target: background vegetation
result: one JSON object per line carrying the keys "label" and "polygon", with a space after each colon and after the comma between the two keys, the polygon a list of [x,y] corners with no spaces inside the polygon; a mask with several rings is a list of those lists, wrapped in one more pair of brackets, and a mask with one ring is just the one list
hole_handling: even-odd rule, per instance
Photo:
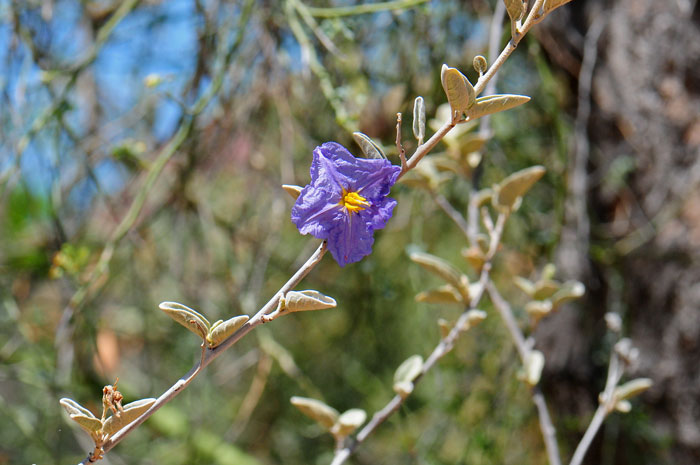
{"label": "background vegetation", "polygon": [[[297,2],[192,0],[146,1],[0,0],[0,407],[0,463],[67,463],[80,461],[91,447],[88,437],[68,423],[57,401],[66,394],[98,412],[101,388],[117,379],[126,400],[158,395],[192,366],[200,342],[157,310],[158,302],[175,299],[215,318],[253,312],[270,297],[318,244],[300,235],[288,219],[292,201],[279,185],[307,183],[312,148],[333,139],[359,153],[349,134],[357,129],[392,147],[396,112],[410,113],[414,96],[423,95],[430,116],[445,99],[438,75],[442,62],[471,73],[471,57],[485,53],[494,2],[431,1],[400,9],[332,17]],[[509,283],[512,275],[532,276],[548,262],[562,263],[562,250],[577,249],[579,268],[563,266],[559,277],[583,279],[591,292],[586,302],[568,307],[541,329],[548,364],[544,385],[566,457],[571,453],[587,424],[602,385],[609,346],[604,336],[603,312],[619,311],[643,347],[641,374],[654,378],[658,385],[628,416],[615,416],[596,443],[589,463],[696,463],[700,442],[676,395],[695,406],[698,342],[697,294],[670,293],[664,309],[626,283],[635,264],[660,271],[667,265],[692,283],[698,269],[697,201],[687,206],[697,189],[697,112],[684,119],[680,145],[688,149],[675,158],[689,174],[678,206],[659,218],[664,196],[655,210],[636,194],[658,181],[644,176],[652,169],[635,158],[635,139],[624,132],[628,121],[613,115],[616,91],[598,92],[593,111],[607,110],[616,127],[592,124],[593,155],[586,165],[591,230],[566,243],[569,216],[571,161],[580,114],[578,76],[589,22],[624,8],[624,2],[591,2],[578,6],[569,7],[582,16],[558,12],[524,41],[500,73],[498,91],[531,95],[531,103],[492,118],[493,137],[484,150],[482,182],[485,187],[518,169],[539,163],[549,170],[509,222],[494,274],[516,307],[526,301]],[[394,369],[411,354],[427,354],[439,339],[437,317],[454,318],[460,309],[415,303],[414,294],[426,288],[426,274],[408,260],[407,251],[422,250],[444,257],[467,272],[462,235],[425,192],[399,184],[391,193],[400,202],[387,229],[378,234],[373,255],[341,270],[329,257],[302,284],[335,297],[340,308],[316,314],[296,314],[256,330],[217,361],[181,395],[107,456],[108,463],[324,464],[332,458],[332,440],[288,403],[293,394],[321,398],[340,410],[359,406],[371,413],[389,401]],[[496,317],[475,330],[426,379],[403,409],[358,450],[354,463],[477,464],[545,463],[545,451],[527,389],[516,378],[518,358]],[[646,253],[660,247],[656,238],[670,223],[690,232],[674,258]],[[665,103],[675,91],[697,98],[697,73],[657,91]],[[684,338],[676,345],[653,330],[679,324],[672,317],[687,307]],[[440,191],[463,211],[469,183],[457,180]],[[667,11],[685,17],[692,38],[695,4]],[[600,42],[602,67],[614,62],[605,50],[613,38],[605,34]],[[623,210],[638,199],[646,222]],[[621,251],[610,246],[627,237],[640,245]],[[687,367],[680,391],[670,389],[682,368]],[[652,356],[664,340],[666,366]],[[609,147],[616,156],[600,163]]]}

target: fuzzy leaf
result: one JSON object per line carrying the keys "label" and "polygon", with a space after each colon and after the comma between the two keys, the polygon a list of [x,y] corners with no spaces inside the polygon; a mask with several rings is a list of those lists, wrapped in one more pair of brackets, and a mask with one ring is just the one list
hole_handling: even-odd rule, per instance
{"label": "fuzzy leaf", "polygon": [[443,65],[441,75],[441,81],[451,108],[453,113],[457,112],[460,116],[472,107],[476,100],[475,90],[469,81],[459,70]]}
{"label": "fuzzy leaf", "polygon": [[522,17],[525,12],[525,7],[522,0],[504,0],[505,6],[506,6],[506,10],[510,18],[512,23],[514,23],[522,18]]}
{"label": "fuzzy leaf", "polygon": [[485,57],[481,55],[476,55],[473,60],[473,66],[475,70],[480,74],[478,75],[483,75],[487,70],[488,69],[488,65],[487,61]]}
{"label": "fuzzy leaf", "polygon": [[76,415],[82,415],[93,418],[96,418],[94,414],[84,407],[72,399],[68,398],[63,398],[59,400],[60,405],[64,407],[69,416]]}
{"label": "fuzzy leaf", "polygon": [[419,141],[423,141],[425,134],[425,129],[426,119],[425,106],[423,97],[419,96],[414,100],[413,116],[413,128],[412,126],[414,137]]}
{"label": "fuzzy leaf", "polygon": [[351,135],[360,148],[364,154],[368,159],[386,159],[386,155],[385,155],[380,147],[368,136],[363,133],[359,132],[355,132]]}
{"label": "fuzzy leaf", "polygon": [[394,376],[394,384],[402,382],[413,382],[421,373],[423,365],[423,358],[419,355],[413,355],[403,362],[396,370]]}
{"label": "fuzzy leaf", "polygon": [[543,166],[538,165],[514,173],[507,177],[494,187],[495,195],[493,199],[493,204],[497,207],[508,209],[512,209],[515,204],[517,199],[521,197],[542,177],[546,170]]}
{"label": "fuzzy leaf", "polygon": [[504,94],[497,94],[478,98],[477,97],[475,104],[473,105],[468,113],[470,120],[474,120],[487,115],[507,110],[523,104],[529,101],[530,97],[520,95]]}
{"label": "fuzzy leaf", "polygon": [[336,307],[337,303],[334,299],[319,292],[314,290],[304,290],[302,291],[291,291],[286,294],[284,298],[284,309],[291,312],[318,310],[332,308]]}
{"label": "fuzzy leaf", "polygon": [[398,382],[393,385],[393,389],[400,397],[404,399],[412,393],[414,389],[414,384],[408,380],[403,382]]}
{"label": "fuzzy leaf", "polygon": [[618,411],[622,413],[627,413],[631,411],[632,405],[628,400],[621,400],[617,402],[616,401],[614,408]]}
{"label": "fuzzy leaf", "polygon": [[443,318],[439,318],[437,321],[441,336],[443,339],[448,336],[449,332],[451,331],[451,327],[449,322]]}
{"label": "fuzzy leaf", "polygon": [[528,354],[525,361],[525,379],[530,386],[534,386],[538,384],[544,367],[545,361],[543,353],[537,350],[531,350]]}
{"label": "fuzzy leaf", "polygon": [[420,265],[427,270],[437,275],[456,288],[460,293],[465,301],[469,299],[469,283],[467,277],[460,272],[450,264],[441,258],[425,253],[412,253],[409,258]]}
{"label": "fuzzy leaf", "polygon": [[203,339],[206,339],[210,327],[210,323],[204,316],[192,309],[182,304],[175,302],[162,302],[159,306],[159,308],[176,321],[186,328],[199,336]]}
{"label": "fuzzy leaf", "polygon": [[367,415],[365,411],[361,409],[349,409],[341,415],[331,429],[332,434],[337,437],[346,437],[351,434],[366,421]]}
{"label": "fuzzy leaf", "polygon": [[472,309],[467,312],[467,322],[470,328],[474,327],[486,319],[487,313],[481,310],[476,309]]}
{"label": "fuzzy leaf", "polygon": [[653,385],[653,381],[648,378],[637,378],[626,383],[616,388],[613,395],[619,401],[625,400],[636,396],[646,391]]}
{"label": "fuzzy leaf", "polygon": [[533,298],[540,300],[549,298],[561,289],[561,284],[555,281],[542,279],[536,282],[533,295]]}
{"label": "fuzzy leaf", "polygon": [[535,286],[533,282],[525,278],[519,277],[521,276],[517,276],[513,278],[514,284],[526,294],[531,297],[535,294]]}
{"label": "fuzzy leaf", "polygon": [[293,199],[297,199],[301,193],[302,187],[294,185],[286,185],[286,184],[281,186]]}
{"label": "fuzzy leaf", "polygon": [[236,316],[225,321],[220,320],[214,323],[206,338],[208,344],[212,349],[219,345],[249,320],[248,315],[239,315],[241,316]]}
{"label": "fuzzy leaf", "polygon": [[439,288],[421,292],[415,296],[415,300],[418,302],[440,304],[460,304],[464,302],[463,298],[457,290],[451,285],[448,284]]}
{"label": "fuzzy leaf", "polygon": [[304,414],[316,421],[325,428],[330,430],[339,418],[339,414],[338,411],[322,402],[318,400],[309,398],[295,396],[290,399],[291,403]]}
{"label": "fuzzy leaf", "polygon": [[553,306],[556,308],[569,301],[577,299],[583,296],[585,292],[585,287],[580,281],[568,281],[561,286],[561,288],[551,298]]}
{"label": "fuzzy leaf", "polygon": [[77,423],[85,431],[92,436],[98,434],[102,428],[102,422],[98,419],[93,417],[89,417],[84,415],[79,414],[77,415],[70,415],[70,418]]}
{"label": "fuzzy leaf", "polygon": [[545,14],[546,14],[559,7],[571,1],[572,0],[545,0],[543,7]]}
{"label": "fuzzy leaf", "polygon": [[104,423],[103,432],[111,436],[135,420],[150,408],[155,403],[156,399],[152,398],[148,398],[135,401],[123,406],[123,411],[118,415],[113,415],[106,419]]}

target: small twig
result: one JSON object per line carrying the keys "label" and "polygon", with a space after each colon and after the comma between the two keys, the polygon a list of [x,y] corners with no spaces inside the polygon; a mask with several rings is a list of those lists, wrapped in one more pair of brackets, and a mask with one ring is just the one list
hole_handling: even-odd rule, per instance
{"label": "small twig", "polygon": [[[488,257],[482,268],[477,290],[451,330],[438,344],[423,364],[420,375],[412,381],[414,385],[443,357],[451,351],[460,334],[469,328],[468,319],[470,310],[476,309],[483,296],[488,284],[493,254]],[[345,462],[359,445],[381,424],[393,414],[404,402],[406,398],[396,395],[380,410],[375,413],[372,418],[346,447],[336,451],[331,465],[339,465]],[[507,215],[501,213],[492,237],[492,243],[499,244],[504,224]],[[561,465],[556,463],[551,465]]]}
{"label": "small twig", "polygon": [[[187,387],[196,376],[217,357],[237,342],[257,326],[263,323],[263,316],[271,312],[277,307],[280,297],[297,286],[302,279],[320,262],[327,250],[326,244],[324,241],[306,262],[255,315],[249,320],[236,332],[214,349],[205,349],[201,360],[186,374],[161,395],[151,407],[138,418],[115,434],[101,447],[105,453],[110,450],[164,405],[169,402]],[[89,455],[82,463],[88,463]]]}
{"label": "small twig", "polygon": [[[475,309],[484,294],[485,284],[488,280],[490,264],[485,264],[480,275],[480,286],[450,331],[437,345],[423,364],[420,374],[412,382],[414,387],[437,362],[452,350],[459,336],[470,328],[469,321],[470,311]],[[336,450],[331,465],[340,465],[344,463],[361,443],[370,435],[404,403],[408,396],[403,397],[397,394],[381,409],[375,413],[370,421],[359,431],[354,440],[349,441],[349,445]]]}
{"label": "small twig", "polygon": [[468,239],[470,238],[469,233],[469,227],[466,220],[462,214],[454,208],[444,196],[438,193],[431,190],[430,193],[432,197],[435,202],[453,221],[460,229]]}
{"label": "small twig", "polygon": [[401,166],[401,174],[407,170],[406,161],[405,151],[402,142],[401,130],[402,122],[402,114],[397,112],[396,137],[396,146],[400,160]]}
{"label": "small twig", "polygon": [[592,442],[605,419],[615,408],[615,400],[614,392],[624,372],[624,367],[620,362],[619,356],[613,348],[608,367],[608,371],[605,388],[600,397],[600,403],[585,433],[577,447],[571,460],[570,465],[580,465],[582,462]]}

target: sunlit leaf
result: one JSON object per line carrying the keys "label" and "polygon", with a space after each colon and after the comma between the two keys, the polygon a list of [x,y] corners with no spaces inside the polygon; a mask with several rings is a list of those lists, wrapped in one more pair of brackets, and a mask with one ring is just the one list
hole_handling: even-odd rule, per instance
{"label": "sunlit leaf", "polygon": [[477,98],[475,103],[470,109],[468,113],[469,118],[472,120],[491,114],[507,110],[523,104],[529,101],[530,97],[520,95],[502,94],[497,94],[478,98]]}
{"label": "sunlit leaf", "polygon": [[440,277],[459,291],[465,301],[469,300],[469,282],[467,277],[443,259],[426,253],[412,253],[409,258],[420,265],[424,268]]}
{"label": "sunlit leaf", "polygon": [[289,291],[284,297],[284,309],[290,312],[307,311],[327,309],[336,307],[337,303],[334,299],[315,290],[304,290],[302,291]]}
{"label": "sunlit leaf", "polygon": [[572,0],[545,0],[544,3],[543,7],[545,14],[550,12],[555,9],[571,1]]}
{"label": "sunlit leaf", "polygon": [[281,186],[293,199],[297,199],[301,193],[302,187],[294,185],[286,185],[286,184]]}
{"label": "sunlit leaf", "polygon": [[488,69],[488,65],[487,61],[485,57],[481,55],[476,55],[473,60],[473,66],[475,70],[480,74],[478,75],[483,75],[487,70]]}
{"label": "sunlit leaf", "polygon": [[520,20],[525,12],[525,7],[522,0],[504,0],[507,12],[510,18],[511,22],[515,23],[515,22]]}
{"label": "sunlit leaf", "polygon": [[123,410],[119,415],[113,415],[106,419],[104,423],[103,432],[104,432],[111,436],[135,420],[150,408],[155,403],[156,399],[152,398],[148,398],[135,401],[128,404],[124,405]]}
{"label": "sunlit leaf", "polygon": [[653,385],[653,381],[649,378],[637,378],[617,387],[614,391],[614,397],[619,401],[631,398],[639,395],[649,389]]}
{"label": "sunlit leaf", "polygon": [[540,380],[543,368],[544,368],[545,360],[543,353],[537,350],[531,350],[528,354],[525,360],[525,380],[530,386],[534,386],[538,384]]}
{"label": "sunlit leaf", "polygon": [[245,315],[239,315],[241,316],[236,316],[225,321],[220,320],[214,323],[206,338],[207,342],[211,348],[215,348],[235,332],[249,320],[249,316]]}
{"label": "sunlit leaf", "polygon": [[385,155],[380,147],[368,136],[360,132],[355,132],[351,135],[360,148],[366,157],[370,159],[386,159],[386,155]]}
{"label": "sunlit leaf", "polygon": [[394,376],[394,383],[407,382],[413,382],[421,373],[423,365],[423,358],[419,355],[413,355],[404,361],[396,370]]}
{"label": "sunlit leaf", "polygon": [[352,433],[366,421],[367,415],[364,410],[355,408],[348,410],[339,416],[337,421],[330,430],[332,434],[337,437],[345,437]]}
{"label": "sunlit leaf", "polygon": [[496,207],[508,209],[512,209],[515,204],[517,199],[523,196],[544,174],[546,170],[543,166],[537,165],[514,173],[507,177],[494,187],[495,194],[492,201]]}
{"label": "sunlit leaf", "polygon": [[186,328],[199,336],[203,339],[206,339],[210,326],[210,324],[204,316],[192,309],[182,304],[175,302],[162,302],[159,306],[159,308],[176,321]]}
{"label": "sunlit leaf", "polygon": [[415,300],[418,302],[438,304],[462,304],[464,300],[458,291],[453,286],[448,284],[439,288],[421,292],[415,296]]}
{"label": "sunlit leaf", "polygon": [[318,400],[309,398],[295,396],[290,399],[290,402],[304,414],[309,417],[315,420],[325,428],[330,430],[339,418],[339,415],[338,411],[322,402]]}
{"label": "sunlit leaf", "polygon": [[425,106],[423,97],[419,96],[414,100],[413,117],[413,128],[412,126],[414,137],[419,141],[423,141],[425,134],[426,115],[425,110]]}
{"label": "sunlit leaf", "polygon": [[466,112],[473,106],[476,100],[475,90],[469,81],[459,70],[443,65],[441,75],[441,81],[449,103],[453,113],[455,112],[460,115]]}
{"label": "sunlit leaf", "polygon": [[580,281],[568,281],[562,285],[560,289],[551,297],[552,303],[555,308],[569,301],[577,299],[581,297],[585,294],[585,286]]}
{"label": "sunlit leaf", "polygon": [[94,414],[84,407],[72,399],[68,398],[63,398],[59,400],[59,404],[64,407],[64,408],[69,415],[82,415],[93,418],[96,418]]}

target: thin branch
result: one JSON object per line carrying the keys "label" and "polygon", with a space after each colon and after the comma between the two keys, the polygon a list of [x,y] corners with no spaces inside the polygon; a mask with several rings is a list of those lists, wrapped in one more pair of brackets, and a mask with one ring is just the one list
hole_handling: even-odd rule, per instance
{"label": "thin branch", "polygon": [[619,356],[613,348],[608,367],[608,371],[605,388],[600,397],[600,403],[585,433],[577,447],[571,460],[570,465],[580,465],[582,462],[592,442],[605,419],[615,408],[616,398],[615,400],[614,392],[624,372],[624,367],[620,362]]}
{"label": "thin branch", "polygon": [[407,169],[406,163],[407,163],[405,152],[405,150],[402,144],[402,137],[401,133],[402,125],[402,114],[397,112],[396,137],[396,141],[395,141],[398,154],[400,159],[401,173],[405,172]]}
{"label": "thin branch", "polygon": [[[485,284],[488,280],[490,268],[488,263],[483,267],[480,277],[480,287],[471,299],[464,312],[460,316],[451,330],[437,345],[423,364],[420,373],[413,381],[414,387],[437,362],[452,350],[460,335],[470,328],[469,318],[471,310],[475,310],[484,293]],[[408,396],[402,396],[397,394],[381,409],[374,414],[372,418],[358,433],[354,439],[345,447],[336,451],[330,465],[341,465],[347,460],[361,443],[365,440],[404,403]]]}
{"label": "thin branch", "polygon": [[467,238],[468,240],[470,237],[469,232],[469,228],[467,221],[461,213],[453,207],[443,195],[431,190],[430,193],[435,202],[460,229]]}
{"label": "thin branch", "polygon": [[[526,343],[524,335],[520,329],[510,306],[501,296],[493,283],[490,281],[485,285],[494,306],[502,317],[503,321],[511,336],[522,363],[525,364],[530,351]],[[544,396],[539,387],[535,386],[532,390],[533,400],[537,409],[541,429],[550,465],[561,465],[561,460],[556,439],[556,430],[549,414]]]}
{"label": "thin branch", "polygon": [[[272,311],[277,305],[281,296],[296,287],[307,274],[321,261],[327,250],[325,241],[323,242],[305,263],[254,316],[249,320],[237,331],[221,344],[213,349],[207,348],[201,360],[174,384],[160,396],[152,406],[138,418],[111,437],[103,446],[103,451],[108,452],[164,405],[168,403],[190,384],[198,374],[216,358],[246,335],[254,328],[263,323],[263,316]],[[89,456],[81,463],[85,464],[89,463]]]}

